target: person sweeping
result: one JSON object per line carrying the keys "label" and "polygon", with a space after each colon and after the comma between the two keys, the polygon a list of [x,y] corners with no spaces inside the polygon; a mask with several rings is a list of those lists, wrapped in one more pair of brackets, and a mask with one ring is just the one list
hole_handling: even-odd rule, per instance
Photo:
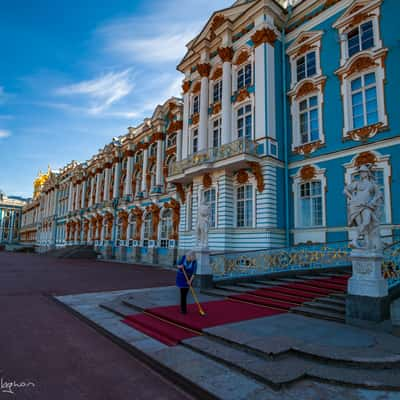
{"label": "person sweeping", "polygon": [[193,290],[191,286],[194,279],[197,267],[197,263],[195,254],[192,250],[182,257],[181,261],[178,265],[178,268],[176,278],[176,285],[180,290],[180,308],[182,314],[187,314],[187,296],[190,288]]}

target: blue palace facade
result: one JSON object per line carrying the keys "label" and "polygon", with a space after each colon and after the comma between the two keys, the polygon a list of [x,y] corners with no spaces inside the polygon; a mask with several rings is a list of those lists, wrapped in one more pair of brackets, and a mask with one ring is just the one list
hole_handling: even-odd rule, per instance
{"label": "blue palace facade", "polygon": [[209,238],[210,250],[218,252],[285,247],[303,243],[324,243],[350,240],[354,233],[347,226],[347,206],[343,191],[345,184],[357,178],[358,166],[370,164],[384,198],[381,213],[381,232],[389,242],[400,226],[400,149],[400,118],[396,100],[400,87],[400,45],[396,20],[400,10],[398,0],[311,0],[293,1],[263,0],[238,0],[230,7],[213,13],[199,34],[187,44],[186,53],[177,68],[183,74],[182,95],[158,106],[151,117],[106,145],[104,149],[83,163],[73,162],[60,171],[49,171],[33,201],[24,208],[22,223],[22,241],[34,243],[42,250],[71,245],[93,245],[106,256],[135,261],[166,262],[175,258],[178,252],[195,246],[195,232],[198,204],[204,200],[209,204],[211,212]]}

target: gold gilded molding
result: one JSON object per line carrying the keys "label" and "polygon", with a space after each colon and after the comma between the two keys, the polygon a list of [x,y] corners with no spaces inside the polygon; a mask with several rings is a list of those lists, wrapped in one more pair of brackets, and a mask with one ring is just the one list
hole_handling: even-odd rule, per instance
{"label": "gold gilded molding", "polygon": [[315,178],[316,174],[316,170],[314,166],[307,165],[309,166],[304,166],[300,171],[300,176],[303,181],[309,181]]}
{"label": "gold gilded molding", "polygon": [[257,162],[248,162],[254,176],[255,176],[257,183],[257,189],[260,193],[263,192],[265,187],[263,173],[262,175],[262,170],[260,164]]}
{"label": "gold gilded molding", "polygon": [[257,47],[263,43],[267,43],[273,46],[277,38],[277,35],[272,29],[268,28],[262,28],[254,33],[251,37],[255,47]]}
{"label": "gold gilded molding", "polygon": [[216,102],[218,103],[214,103],[212,109],[212,114],[214,115],[220,113],[222,108],[221,102]]}
{"label": "gold gilded molding", "polygon": [[211,174],[205,173],[203,176],[203,185],[205,189],[207,189],[211,187],[212,185],[212,179],[210,175]]}
{"label": "gold gilded molding", "polygon": [[297,91],[295,96],[296,100],[300,98],[308,95],[313,92],[318,91],[319,91],[319,87],[312,82],[308,81],[302,84]]}
{"label": "gold gilded molding", "polygon": [[167,209],[171,209],[172,211],[172,233],[170,237],[170,239],[174,240],[178,240],[179,236],[180,211],[180,203],[176,200],[172,198],[169,203],[165,203],[164,207]]}
{"label": "gold gilded molding", "polygon": [[381,122],[375,124],[366,126],[361,128],[350,131],[346,135],[348,139],[356,141],[366,141],[371,138],[375,136],[377,133],[383,129],[384,126],[385,125]]}
{"label": "gold gilded molding", "polygon": [[238,93],[236,97],[236,102],[241,102],[248,98],[250,98],[250,93],[249,93],[247,88],[242,88]]}
{"label": "gold gilded molding", "polygon": [[219,56],[223,62],[231,62],[233,58],[234,54],[233,48],[231,47],[220,47],[219,49],[218,47],[218,52]]}
{"label": "gold gilded molding", "polygon": [[188,91],[189,91],[191,86],[191,82],[189,81],[184,81],[182,85],[182,90],[185,95]]}
{"label": "gold gilded molding", "polygon": [[249,176],[246,170],[244,169],[240,170],[239,170],[236,176],[236,179],[239,184],[246,184],[249,180]]}
{"label": "gold gilded molding", "polygon": [[194,125],[198,124],[199,120],[199,113],[195,113],[197,114],[193,114],[191,120],[192,118],[192,124]]}
{"label": "gold gilded molding", "polygon": [[181,183],[176,183],[174,184],[176,188],[176,189],[182,203],[185,204],[185,192]]}
{"label": "gold gilded molding", "polygon": [[199,81],[195,83],[193,87],[192,93],[195,94],[199,93],[201,89],[201,82]]}
{"label": "gold gilded molding", "polygon": [[234,64],[238,66],[244,64],[248,60],[250,56],[249,52],[245,49],[243,49],[239,54],[236,59],[234,63]]}
{"label": "gold gilded molding", "polygon": [[378,65],[371,57],[367,56],[364,56],[357,59],[352,63],[347,71],[346,76],[347,77],[357,73],[359,73],[371,67],[379,66]]}
{"label": "gold gilded molding", "polygon": [[295,147],[293,152],[296,154],[303,155],[307,157],[308,156],[312,153],[323,146],[321,140],[313,142],[309,143],[308,143]]}
{"label": "gold gilded molding", "polygon": [[362,165],[370,164],[374,164],[378,161],[377,160],[376,156],[372,153],[368,151],[367,152],[363,152],[358,156],[357,157],[355,161],[355,166],[358,167]]}
{"label": "gold gilded molding", "polygon": [[197,70],[199,73],[201,77],[208,77],[210,73],[211,67],[212,66],[208,63],[197,64]]}
{"label": "gold gilded molding", "polygon": [[211,75],[211,80],[215,81],[216,80],[220,79],[222,77],[223,73],[223,71],[221,67],[218,67],[214,72],[212,76]]}

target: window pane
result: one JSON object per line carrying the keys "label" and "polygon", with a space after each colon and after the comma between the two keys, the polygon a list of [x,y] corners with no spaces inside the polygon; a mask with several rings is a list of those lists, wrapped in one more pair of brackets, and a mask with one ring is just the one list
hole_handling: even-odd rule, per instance
{"label": "window pane", "polygon": [[321,197],[317,197],[312,199],[312,206],[313,220],[312,222],[314,226],[318,226],[322,225],[322,199]]}
{"label": "window pane", "polygon": [[301,226],[306,227],[310,226],[311,224],[311,213],[310,200],[308,199],[302,199],[300,203],[301,219],[300,217],[301,222]]}
{"label": "window pane", "polygon": [[373,26],[372,21],[370,21],[360,26],[362,27],[361,28],[362,36],[361,42],[362,40],[362,49],[365,50],[370,48],[374,46],[374,41]]}
{"label": "window pane", "polygon": [[305,57],[301,57],[301,58],[297,60],[297,81],[299,81],[305,78],[306,76],[306,74],[305,69],[306,71],[305,64]]}
{"label": "window pane", "polygon": [[318,102],[317,96],[314,96],[309,99],[310,107],[314,107],[317,106]]}
{"label": "window pane", "polygon": [[307,77],[310,77],[316,74],[316,56],[315,52],[312,52],[307,54]]}
{"label": "window pane", "polygon": [[360,45],[359,30],[360,29],[356,28],[348,34],[348,43],[349,57],[359,52],[360,50]]}
{"label": "window pane", "polygon": [[376,81],[375,73],[368,73],[370,74],[366,74],[364,78],[365,80],[365,85],[368,86],[375,83]]}
{"label": "window pane", "polygon": [[301,101],[299,106],[300,110],[301,111],[305,111],[303,110],[307,109],[307,100],[302,100],[304,101]]}
{"label": "window pane", "polygon": [[362,85],[362,82],[361,78],[358,78],[356,79],[351,82],[351,87],[352,91],[355,91],[360,89]]}

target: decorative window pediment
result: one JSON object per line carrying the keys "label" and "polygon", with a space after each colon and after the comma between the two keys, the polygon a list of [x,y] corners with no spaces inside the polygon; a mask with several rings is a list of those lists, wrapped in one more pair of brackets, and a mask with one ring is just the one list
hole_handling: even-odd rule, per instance
{"label": "decorative window pediment", "polygon": [[357,0],[333,25],[339,32],[341,47],[341,67],[351,58],[363,51],[368,50],[373,52],[382,48],[382,41],[380,37],[379,21],[381,0]]}

